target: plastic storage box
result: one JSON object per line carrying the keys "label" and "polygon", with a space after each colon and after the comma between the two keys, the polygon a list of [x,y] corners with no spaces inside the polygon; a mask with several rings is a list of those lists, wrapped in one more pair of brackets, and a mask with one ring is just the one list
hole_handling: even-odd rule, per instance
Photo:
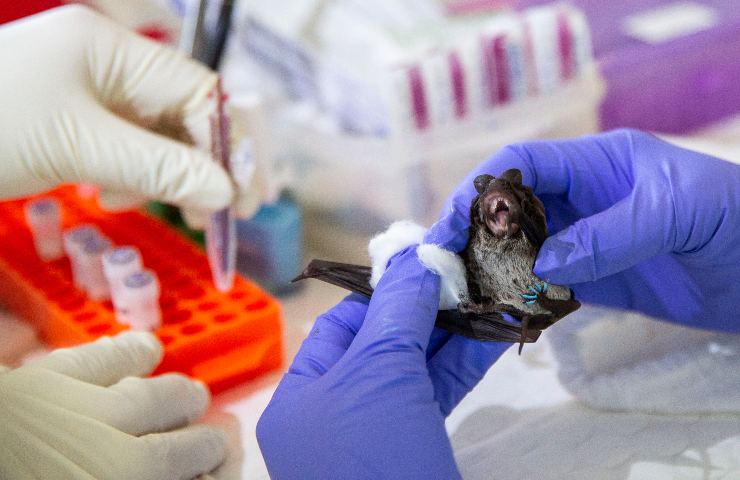
{"label": "plastic storage box", "polygon": [[[570,0],[572,4],[583,10],[591,27],[594,53],[607,84],[607,93],[600,112],[600,124],[603,129],[630,127],[670,133],[684,133],[722,119],[740,111],[740,18],[740,4],[734,0]],[[522,8],[549,3],[541,0],[514,0],[510,3]]]}
{"label": "plastic storage box", "polygon": [[446,197],[471,170],[504,145],[527,139],[571,137],[595,132],[598,128],[598,107],[603,94],[603,82],[593,69],[577,80],[549,95],[528,98],[500,108],[490,114],[483,125],[462,123],[453,128],[407,136],[401,139],[354,135],[323,128],[320,118],[289,115],[280,124],[287,128],[285,149],[297,179],[293,186],[296,195],[307,208],[320,210],[330,220],[367,233],[381,230],[396,219],[410,219],[429,224],[436,218]]}
{"label": "plastic storage box", "polygon": [[[364,55],[361,43],[368,40],[345,25],[348,46],[330,56],[299,34],[306,28],[280,29],[281,18],[269,16],[266,6],[258,16],[246,15],[238,35],[237,47],[266,79],[261,83],[281,86],[288,99],[272,120],[279,158],[291,166],[295,181],[290,185],[297,198],[309,211],[320,211],[323,217],[358,231],[373,232],[402,217],[429,224],[437,215],[444,200],[467,173],[502,146],[516,141],[579,135],[596,131],[603,85],[592,61],[589,32],[581,12],[566,5],[528,10],[522,14],[507,12],[464,20],[437,18],[434,29],[428,24],[417,27],[430,35],[418,41],[423,47],[405,49],[391,40],[410,33],[395,31],[386,43],[392,61],[373,50]],[[238,65],[224,74],[234,90],[240,82],[228,80],[238,76]],[[436,33],[436,27],[448,28],[449,36]],[[324,14],[326,24],[331,23],[331,14]]]}

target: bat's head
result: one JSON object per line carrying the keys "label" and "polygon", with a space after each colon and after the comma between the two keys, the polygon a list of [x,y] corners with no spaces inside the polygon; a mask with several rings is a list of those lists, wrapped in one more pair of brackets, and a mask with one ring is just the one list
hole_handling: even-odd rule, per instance
{"label": "bat's head", "polygon": [[473,214],[478,216],[477,220],[487,228],[495,238],[513,238],[523,234],[535,247],[539,248],[547,236],[547,228],[544,204],[534,195],[532,188],[522,184],[522,176],[519,169],[509,169],[498,177],[486,174],[480,175],[473,181],[478,194],[473,204]]}

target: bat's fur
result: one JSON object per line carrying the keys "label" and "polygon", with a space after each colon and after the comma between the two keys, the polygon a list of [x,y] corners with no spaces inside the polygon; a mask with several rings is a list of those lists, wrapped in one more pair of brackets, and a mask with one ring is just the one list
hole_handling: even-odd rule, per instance
{"label": "bat's fur", "polygon": [[[462,309],[479,312],[491,311],[496,304],[505,304],[531,315],[550,313],[539,303],[528,305],[524,303],[521,295],[527,292],[530,286],[541,284],[542,280],[531,272],[539,249],[517,226],[523,213],[546,235],[547,229],[543,207],[530,188],[521,184],[521,177],[518,171],[509,170],[498,179],[491,176],[479,176],[475,182],[480,194],[471,205],[471,222],[469,243],[462,253],[468,275],[469,298],[461,305]],[[487,227],[485,197],[505,199],[510,209],[507,220],[515,225],[514,230],[510,235],[509,228],[497,236]],[[571,298],[570,288],[550,284],[545,297],[557,300],[567,300]]]}

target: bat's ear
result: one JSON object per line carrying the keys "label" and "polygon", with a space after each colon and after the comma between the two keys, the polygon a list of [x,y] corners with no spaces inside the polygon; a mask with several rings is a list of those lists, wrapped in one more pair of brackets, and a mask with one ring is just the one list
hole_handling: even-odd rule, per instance
{"label": "bat's ear", "polygon": [[480,194],[484,193],[490,182],[494,180],[494,176],[487,174],[483,174],[478,176],[474,179],[474,186],[477,192]]}
{"label": "bat's ear", "polygon": [[516,184],[521,184],[523,180],[521,172],[519,169],[514,168],[508,170],[504,172],[501,178],[507,180],[511,183]]}

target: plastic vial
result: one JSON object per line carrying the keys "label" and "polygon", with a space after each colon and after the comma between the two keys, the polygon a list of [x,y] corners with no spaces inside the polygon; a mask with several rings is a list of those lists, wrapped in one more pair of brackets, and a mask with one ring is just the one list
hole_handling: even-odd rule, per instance
{"label": "plastic vial", "polygon": [[124,246],[111,249],[103,254],[103,270],[109,285],[112,301],[116,312],[125,310],[125,307],[119,298],[124,278],[129,275],[143,269],[143,264],[140,252],[136,247],[130,246]]}
{"label": "plastic vial", "polygon": [[74,284],[79,290],[86,290],[87,280],[84,276],[79,266],[79,262],[82,250],[86,242],[98,237],[102,237],[102,234],[98,228],[91,224],[82,224],[65,231],[63,235],[63,242],[64,250],[68,257],[70,262]]}
{"label": "plastic vial", "polygon": [[155,330],[161,326],[161,311],[159,305],[160,286],[155,273],[148,269],[130,274],[124,278],[119,297],[120,301],[125,307],[124,317],[120,322],[129,324],[135,330]]}
{"label": "plastic vial", "polygon": [[58,201],[52,198],[41,198],[41,199],[30,201],[25,206],[25,216],[33,235],[33,240],[38,256],[44,261],[51,261],[56,260],[64,256],[61,227],[61,209]]}
{"label": "plastic vial", "polygon": [[100,301],[110,298],[110,288],[103,269],[103,254],[110,249],[112,245],[110,240],[103,236],[95,236],[85,242],[79,254],[77,265],[79,274],[83,277],[83,281],[85,289],[89,298],[93,300]]}

